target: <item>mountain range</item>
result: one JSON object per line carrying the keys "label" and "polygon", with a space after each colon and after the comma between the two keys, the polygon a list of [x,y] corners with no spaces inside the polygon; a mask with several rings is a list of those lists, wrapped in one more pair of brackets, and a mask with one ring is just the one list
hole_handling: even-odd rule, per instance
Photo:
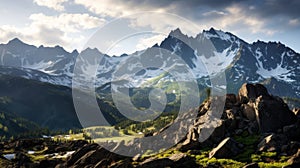
{"label": "mountain range", "polygon": [[[264,83],[272,94],[276,94],[280,96],[296,97],[300,98],[300,69],[299,65],[300,59],[299,53],[297,53],[290,48],[279,42],[268,42],[258,41],[250,44],[230,33],[211,28],[208,32],[205,30],[194,37],[190,37],[184,34],[178,29],[171,31],[168,37],[164,39],[161,43],[153,46],[142,51],[138,51],[130,55],[124,54],[121,56],[108,56],[95,49],[88,48],[79,53],[75,50],[71,53],[66,51],[60,46],[53,47],[35,46],[26,44],[16,38],[10,41],[6,44],[0,44],[0,51],[1,54],[0,61],[1,74],[11,75],[53,84],[71,87],[74,65],[79,54],[84,59],[86,65],[92,66],[96,60],[89,59],[88,57],[96,58],[101,57],[102,59],[97,70],[96,87],[100,88],[118,79],[112,79],[112,76],[119,64],[137,55],[143,58],[155,57],[162,55],[161,51],[166,50],[176,54],[181,57],[192,71],[194,75],[197,79],[205,79],[203,85],[209,86],[208,73],[204,66],[209,67],[210,74],[217,72],[226,72],[227,92],[236,92],[238,88],[241,84],[246,82],[255,83]],[[153,69],[149,68],[141,71],[134,77],[137,84],[131,83],[131,87],[137,87],[142,85],[143,81],[162,75],[165,64],[162,64],[160,68]],[[215,48],[214,53],[209,58],[206,53],[201,55],[201,50],[204,46],[209,39]],[[170,79],[165,76],[158,80],[166,81]],[[84,72],[89,71],[88,67],[81,67]],[[131,66],[139,66],[131,64]],[[173,66],[169,64],[166,66]],[[124,76],[122,79],[128,76]]]}
{"label": "mountain range", "polygon": [[[104,107],[108,118],[113,124],[123,117],[119,114],[115,114],[116,109],[113,104],[101,99],[111,99],[110,92],[112,83],[122,83],[123,86],[140,89],[147,88],[146,94],[150,87],[161,87],[169,94],[170,102],[175,103],[176,99],[178,86],[172,84],[177,78],[163,70],[180,65],[175,61],[170,61],[169,56],[177,55],[191,71],[199,86],[200,90],[211,86],[210,77],[225,72],[226,80],[226,86],[217,86],[226,89],[228,93],[236,93],[243,83],[261,83],[265,85],[271,94],[294,98],[300,98],[300,54],[279,42],[267,42],[259,41],[252,43],[248,43],[231,33],[211,28],[210,30],[205,30],[194,37],[183,34],[180,29],[173,30],[162,42],[144,50],[129,54],[124,54],[120,56],[110,56],[102,53],[97,49],[88,48],[80,52],[76,50],[68,52],[59,46],[49,47],[29,45],[16,38],[5,44],[0,44],[0,98],[6,98],[11,101],[1,104],[1,111],[14,113],[28,120],[53,129],[80,127],[73,105],[71,91],[73,71],[77,58],[85,58],[80,60],[83,64],[79,67],[79,71],[85,74],[90,74],[97,61],[93,58],[101,58],[97,71],[95,81],[96,90],[99,95],[98,103]],[[132,72],[132,70],[141,68],[140,64],[134,60],[137,56],[151,62],[159,62],[155,68],[148,67],[140,70],[134,74],[121,73],[116,79],[120,66],[125,65],[124,72]],[[138,101],[134,105],[145,107],[149,105],[139,96],[145,94],[143,90],[132,91],[131,96]],[[186,74],[182,73],[181,79],[186,78]],[[212,43],[213,49],[209,50],[211,46],[206,45]]]}

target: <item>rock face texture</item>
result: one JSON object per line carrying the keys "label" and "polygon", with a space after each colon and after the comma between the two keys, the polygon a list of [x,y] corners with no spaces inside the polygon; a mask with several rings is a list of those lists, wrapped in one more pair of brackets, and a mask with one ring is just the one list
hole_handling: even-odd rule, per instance
{"label": "rock face texture", "polygon": [[[246,117],[250,120],[254,120],[255,117],[260,127],[260,132],[272,132],[276,131],[284,126],[296,123],[297,118],[293,112],[289,109],[286,103],[279,97],[270,95],[267,90],[263,85],[259,84],[243,84],[239,91],[238,98],[243,107],[243,112]],[[254,114],[255,111],[255,116]]]}
{"label": "rock face texture", "polygon": [[263,97],[265,96],[260,96],[256,99],[255,104],[255,109],[261,132],[273,132],[277,130],[282,128],[287,125],[293,124],[296,122],[297,118],[293,112],[288,108],[287,104],[285,104],[281,98],[273,96]]}
{"label": "rock face texture", "polygon": [[215,157],[216,158],[230,158],[235,156],[241,152],[241,148],[240,150],[239,145],[236,141],[229,137],[228,137],[221,141],[220,144],[209,153],[209,158]]}
{"label": "rock face texture", "polygon": [[[265,87],[260,84],[252,84],[245,83],[241,87],[237,96],[233,94],[227,94],[223,113],[221,118],[216,120],[214,126],[215,128],[208,139],[201,144],[201,146],[211,146],[215,145],[225,138],[225,136],[232,136],[237,135],[245,131],[250,134],[259,133],[276,133],[285,128],[285,131],[289,136],[297,139],[300,131],[296,131],[298,127],[297,121],[297,117],[294,112],[292,112],[280,97],[270,95]],[[185,142],[185,147],[188,146],[186,142],[191,142],[191,147],[195,142],[195,137],[199,137],[201,140],[201,134],[203,137],[203,132],[207,132],[203,126],[208,123],[207,121],[212,111],[211,105],[212,99],[211,99],[204,102],[198,109],[198,116],[193,127],[187,135]]]}
{"label": "rock face texture", "polygon": [[252,84],[244,83],[240,89],[239,88],[238,98],[241,103],[245,104],[256,99],[257,97],[262,96],[269,96],[267,89],[262,85],[260,84]]}
{"label": "rock face texture", "polygon": [[[300,122],[297,109],[291,111],[286,103],[279,97],[270,95],[265,87],[260,84],[243,84],[239,91],[238,95],[230,94],[226,95],[226,100],[223,112],[221,118],[215,121],[213,132],[210,132],[202,125],[209,124],[208,117],[212,112],[212,99],[206,101],[198,108],[198,115],[192,128],[187,135],[183,145],[178,145],[178,148],[184,151],[191,150],[198,150],[207,147],[213,148],[208,157],[223,158],[230,158],[238,154],[242,149],[239,148],[242,144],[235,143],[234,137],[245,135],[259,135],[261,138],[256,143],[256,152],[273,152],[287,154],[295,154],[300,146]],[[201,136],[206,135],[202,132],[208,133],[210,137],[201,142]],[[199,137],[200,143],[196,144],[195,137]]]}

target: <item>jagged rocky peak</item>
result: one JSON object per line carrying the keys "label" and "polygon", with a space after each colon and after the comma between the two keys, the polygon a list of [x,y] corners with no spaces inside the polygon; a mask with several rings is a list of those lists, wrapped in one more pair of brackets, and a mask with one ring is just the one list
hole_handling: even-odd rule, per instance
{"label": "jagged rocky peak", "polygon": [[[205,32],[208,32],[212,34],[217,34],[217,32],[215,31],[218,31],[213,28],[212,26],[208,31]],[[221,31],[220,29],[219,31]]]}
{"label": "jagged rocky peak", "polygon": [[9,50],[10,49],[14,49],[18,51],[18,50],[27,49],[25,48],[31,49],[36,48],[35,46],[27,44],[28,43],[25,43],[18,38],[15,38],[11,40],[6,44]]}
{"label": "jagged rocky peak", "polygon": [[176,28],[176,29],[171,31],[169,34],[168,38],[165,39],[165,40],[171,37],[171,38],[175,38],[182,41],[186,43],[187,42],[191,39],[192,39],[194,38],[190,37],[186,34],[182,33],[183,32],[179,29],[181,28]]}
{"label": "jagged rocky peak", "polygon": [[18,38],[14,38],[7,43],[8,44],[26,44]]}
{"label": "jagged rocky peak", "polygon": [[183,35],[182,30],[181,32],[180,28],[176,28],[176,29],[171,31],[169,34],[170,36],[174,36],[174,37]]}
{"label": "jagged rocky peak", "polygon": [[204,30],[202,34],[208,39],[212,39],[216,38],[226,41],[234,41],[236,38],[237,37],[232,34],[227,32],[225,32],[221,30],[217,30],[213,28],[210,28],[208,31]]}
{"label": "jagged rocky peak", "polygon": [[93,48],[87,47],[87,48],[83,50],[80,54],[102,54],[97,48]]}
{"label": "jagged rocky peak", "polygon": [[79,53],[77,49],[74,49],[71,54],[74,55],[76,55],[76,57]]}

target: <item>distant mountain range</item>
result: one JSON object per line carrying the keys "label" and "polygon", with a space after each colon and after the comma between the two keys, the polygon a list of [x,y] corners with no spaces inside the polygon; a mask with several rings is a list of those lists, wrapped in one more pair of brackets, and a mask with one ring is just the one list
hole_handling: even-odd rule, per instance
{"label": "distant mountain range", "polygon": [[[212,29],[200,33],[194,37],[190,37],[184,34],[178,29],[171,31],[168,37],[162,41],[162,42],[142,51],[138,51],[130,55],[124,54],[121,57],[105,55],[96,49],[92,49],[88,48],[79,53],[75,49],[71,54],[59,46],[53,47],[37,47],[26,44],[16,38],[5,44],[0,44],[0,73],[30,79],[36,80],[57,85],[61,85],[71,87],[73,70],[76,59],[79,54],[85,59],[87,65],[92,65],[96,61],[87,59],[90,56],[99,57],[104,56],[100,63],[97,71],[96,86],[100,88],[109,89],[109,84],[115,80],[112,76],[118,64],[125,61],[135,55],[139,55],[143,58],[147,58],[162,55],[160,51],[167,50],[180,56],[191,69],[195,77],[200,81],[198,85],[210,86],[208,74],[204,67],[204,63],[212,72],[210,73],[225,71],[227,83],[227,92],[236,92],[243,82],[258,83],[264,83],[271,93],[281,96],[295,97],[300,98],[300,55],[288,47],[278,42],[265,42],[259,41],[249,44],[231,33],[218,30]],[[128,87],[138,87],[142,85],[144,80],[155,78],[157,82],[169,80],[169,76],[163,76],[162,69],[172,65],[162,64],[161,69],[146,69],[134,76],[136,83],[141,84],[138,86],[133,83]],[[200,51],[205,45],[207,40],[210,40],[216,49],[211,57],[203,56]],[[87,67],[82,67],[82,71],[87,71]],[[162,79],[156,79],[160,74]]]}

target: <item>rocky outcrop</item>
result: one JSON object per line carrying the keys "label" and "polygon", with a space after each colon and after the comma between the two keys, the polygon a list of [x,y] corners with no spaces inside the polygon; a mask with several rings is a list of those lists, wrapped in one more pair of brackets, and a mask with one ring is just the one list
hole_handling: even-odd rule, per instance
{"label": "rocky outcrop", "polygon": [[241,149],[239,147],[239,143],[238,143],[234,140],[232,138],[228,137],[229,138],[226,138],[215,148],[209,153],[209,158],[215,157],[216,158],[230,158],[235,156],[241,152]]}
{"label": "rocky outcrop", "polygon": [[281,152],[281,147],[287,144],[288,142],[288,140],[286,136],[282,134],[272,134],[267,136],[258,144],[257,149],[259,150],[257,151],[264,152]]}
{"label": "rocky outcrop", "polygon": [[72,167],[85,167],[87,166],[92,167],[96,165],[99,167],[99,166],[104,164],[109,165],[118,160],[121,160],[126,158],[116,154],[115,154],[105,149],[97,144],[87,144],[80,149],[76,151],[72,155],[72,156],[68,158],[64,164],[61,166]]}
{"label": "rocky outcrop", "polygon": [[[281,152],[281,145],[285,145],[289,146],[288,140],[300,140],[300,122],[296,122],[297,118],[295,114],[288,107],[281,98],[269,94],[266,88],[260,84],[243,84],[237,97],[233,94],[227,94],[223,113],[220,119],[216,120],[213,122],[208,122],[209,117],[212,113],[211,108],[212,99],[205,101],[199,108],[197,118],[193,126],[188,133],[185,140],[179,145],[179,149],[183,151],[200,149],[200,147],[211,147],[216,146],[226,137],[238,136],[242,134],[256,134],[273,133],[272,136],[268,137],[261,141],[260,146],[258,147],[258,151],[271,151],[273,150]],[[208,127],[204,127],[209,124],[215,123],[212,129]],[[204,141],[200,141],[203,136],[210,136]],[[197,138],[201,143],[196,140]]]}
{"label": "rocky outcrop", "polygon": [[264,96],[260,96],[256,99],[255,104],[255,106],[256,116],[260,126],[260,131],[263,132],[275,132],[279,129],[282,129],[284,126],[294,124],[297,120],[297,118],[293,112],[288,108],[287,104],[285,104],[281,98],[273,96],[269,96],[265,97]]}
{"label": "rocky outcrop", "polygon": [[275,132],[279,129],[282,129],[284,126],[294,124],[297,119],[296,115],[289,109],[286,103],[279,97],[270,95],[267,90],[263,85],[259,84],[243,84],[238,93],[238,98],[242,106],[243,115],[250,120],[257,120],[259,124],[261,132]]}
{"label": "rocky outcrop", "polygon": [[[236,99],[232,94],[226,96],[226,100],[222,116],[218,122],[219,123],[206,141],[200,143],[198,147],[190,146],[193,151],[207,146],[211,147],[216,146],[209,154],[209,158],[231,158],[243,152],[243,144],[235,142],[232,137],[250,135],[254,134],[262,137],[259,141],[257,140],[255,144],[256,146],[255,150],[259,155],[263,152],[275,152],[279,155],[285,155],[290,156],[294,154],[294,157],[289,160],[290,164],[298,166],[297,160],[298,156],[295,154],[300,147],[300,127],[299,112],[298,108],[291,111],[285,102],[279,97],[270,95],[265,87],[259,84],[243,84]],[[198,111],[198,117],[195,122],[194,127],[188,134],[187,139],[191,140],[196,137],[191,135],[201,135],[201,131],[205,131],[205,128],[201,128],[201,124],[208,122],[206,117],[211,111],[211,100],[208,100],[201,105]],[[246,167],[258,167],[258,164],[254,163],[244,166]],[[224,139],[221,142],[220,138]]]}
{"label": "rocky outcrop", "polygon": [[257,97],[262,96],[269,96],[269,94],[267,90],[263,85],[259,84],[254,84],[244,83],[240,89],[239,88],[238,99],[239,101],[244,104],[248,103],[250,101],[254,101]]}

